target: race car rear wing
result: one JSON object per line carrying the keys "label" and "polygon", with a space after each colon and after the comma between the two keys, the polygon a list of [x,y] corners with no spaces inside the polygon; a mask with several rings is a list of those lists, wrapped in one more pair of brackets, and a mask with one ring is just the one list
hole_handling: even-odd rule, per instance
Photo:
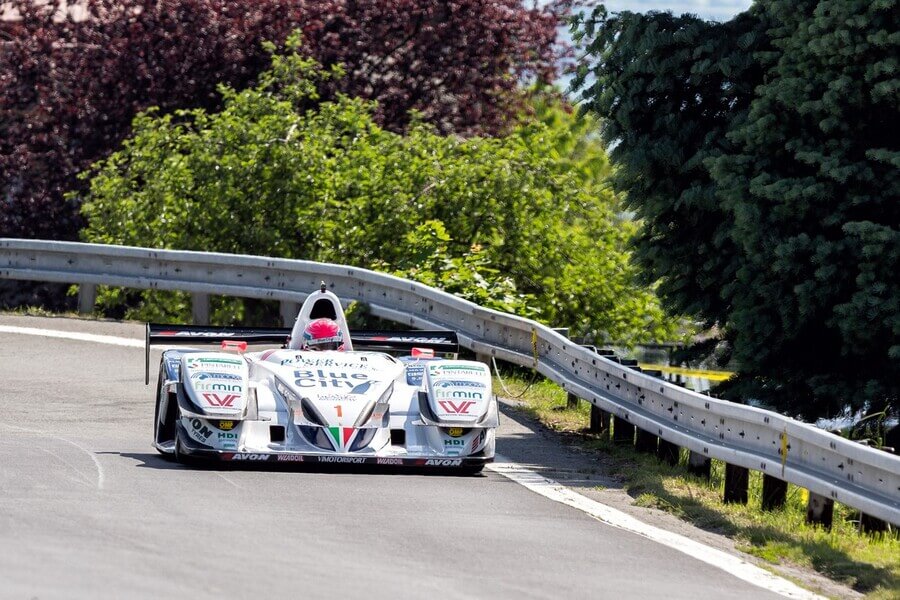
{"label": "race car rear wing", "polygon": [[[150,355],[150,344],[220,345],[224,342],[244,342],[248,344],[277,344],[284,347],[292,330],[288,328],[251,328],[181,325],[168,325],[148,323],[146,327],[145,342],[145,383],[149,383]],[[459,351],[457,332],[440,330],[370,331],[358,331],[350,330],[350,337],[354,350],[367,350],[400,353],[410,353],[414,348],[429,349],[437,355],[457,355]]]}

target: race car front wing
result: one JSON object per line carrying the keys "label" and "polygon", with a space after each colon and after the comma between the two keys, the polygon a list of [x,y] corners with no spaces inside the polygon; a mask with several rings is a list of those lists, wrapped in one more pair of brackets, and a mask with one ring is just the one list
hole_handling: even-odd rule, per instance
{"label": "race car front wing", "polygon": [[358,455],[350,453],[320,452],[305,450],[281,450],[268,452],[256,451],[224,450],[197,445],[182,432],[183,428],[179,422],[177,443],[158,448],[165,453],[179,455],[180,459],[189,458],[236,463],[248,462],[327,464],[343,464],[441,469],[480,470],[487,464],[493,462],[493,456],[475,455],[461,457],[400,455]]}

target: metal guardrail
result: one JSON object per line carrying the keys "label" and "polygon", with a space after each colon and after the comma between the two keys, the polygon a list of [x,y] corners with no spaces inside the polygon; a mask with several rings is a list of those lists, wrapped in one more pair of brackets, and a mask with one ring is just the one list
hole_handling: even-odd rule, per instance
{"label": "metal guardrail", "polygon": [[900,526],[900,457],[847,440],[778,414],[701,395],[624,366],[581,347],[550,328],[530,320],[490,310],[418,283],[360,268],[298,260],[62,242],[0,239],[0,278],[164,290],[277,300],[291,304],[300,302],[324,280],[342,300],[367,302],[373,315],[418,328],[445,328],[457,331],[461,345],[478,353],[533,368],[579,397],[645,431],[704,456],[771,475]]}

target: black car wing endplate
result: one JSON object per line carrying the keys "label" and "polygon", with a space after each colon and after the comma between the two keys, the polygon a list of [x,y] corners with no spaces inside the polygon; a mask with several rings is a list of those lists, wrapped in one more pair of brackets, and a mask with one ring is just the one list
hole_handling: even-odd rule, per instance
{"label": "black car wing endplate", "polygon": [[[178,344],[194,345],[220,344],[224,341],[246,342],[250,344],[261,344],[272,343],[285,346],[292,330],[288,328],[254,328],[159,324],[147,323],[145,338],[145,384],[149,384],[150,354],[150,345],[160,343],[169,345]],[[355,350],[368,350],[390,352],[407,352],[415,348],[424,348],[433,350],[437,354],[457,354],[459,350],[457,332],[442,330],[366,331],[350,330],[350,337]]]}

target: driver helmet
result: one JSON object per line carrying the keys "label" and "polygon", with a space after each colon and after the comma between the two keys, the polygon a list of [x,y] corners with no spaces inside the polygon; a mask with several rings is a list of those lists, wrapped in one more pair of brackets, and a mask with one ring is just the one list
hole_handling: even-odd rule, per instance
{"label": "driver helmet", "polygon": [[303,342],[302,349],[315,351],[336,350],[343,350],[343,335],[340,327],[334,320],[326,318],[319,318],[309,322],[303,332]]}

